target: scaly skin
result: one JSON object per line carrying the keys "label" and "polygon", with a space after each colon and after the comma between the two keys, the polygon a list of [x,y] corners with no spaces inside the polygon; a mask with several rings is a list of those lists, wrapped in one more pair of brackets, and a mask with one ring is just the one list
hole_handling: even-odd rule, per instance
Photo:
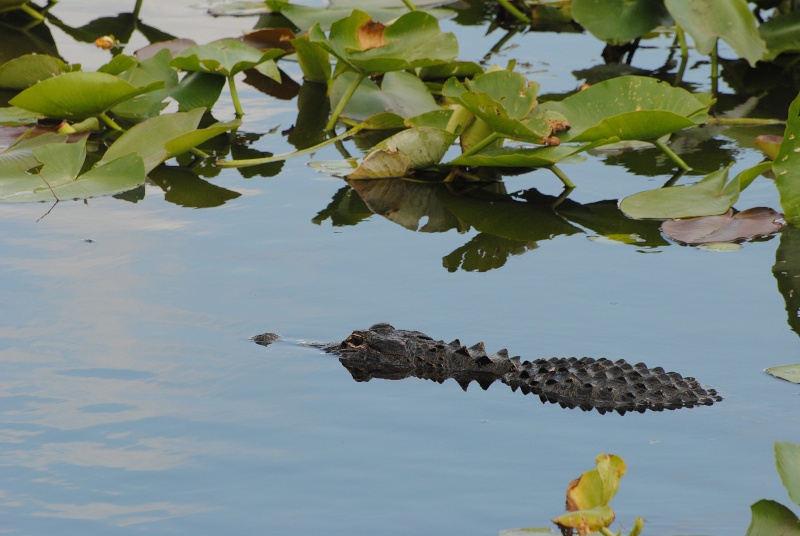
{"label": "scaly skin", "polygon": [[[543,402],[559,403],[562,407],[596,410],[602,414],[612,411],[620,413],[669,410],[711,404],[723,400],[714,389],[704,389],[695,379],[672,372],[667,373],[660,367],[651,369],[642,363],[631,365],[623,360],[613,362],[607,359],[579,358],[552,358],[521,362],[519,357],[510,357],[506,349],[488,355],[482,342],[467,349],[457,340],[448,344],[416,331],[400,330],[382,322],[364,330],[357,330],[341,343],[317,346],[326,352],[337,355],[356,381],[368,381],[373,378],[398,379],[414,376],[440,382],[453,377],[464,389],[474,380],[484,389],[498,380],[525,394],[537,394]],[[278,338],[273,334],[263,334],[253,338],[258,344],[267,345]]]}

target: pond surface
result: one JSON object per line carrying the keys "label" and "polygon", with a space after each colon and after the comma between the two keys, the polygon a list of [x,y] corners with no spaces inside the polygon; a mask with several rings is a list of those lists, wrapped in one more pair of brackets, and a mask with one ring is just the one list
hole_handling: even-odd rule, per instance
{"label": "pond surface", "polygon": [[[773,442],[800,441],[799,387],[766,375],[764,367],[798,362],[798,337],[787,321],[786,300],[798,271],[773,276],[777,256],[797,268],[800,238],[794,230],[723,253],[676,246],[658,235],[658,224],[636,224],[632,245],[606,238],[616,224],[629,239],[631,223],[613,215],[614,200],[664,180],[635,172],[658,159],[650,150],[637,155],[589,155],[588,163],[563,167],[578,187],[555,213],[541,205],[560,193],[560,183],[545,171],[506,179],[504,185],[458,195],[444,187],[407,184],[381,198],[374,191],[390,184],[351,190],[343,181],[307,166],[310,157],[287,161],[275,177],[228,169],[206,179],[238,196],[210,189],[214,204],[192,197],[201,187],[175,179],[147,185],[143,196],[0,207],[0,530],[19,534],[328,534],[330,535],[494,535],[504,528],[549,525],[563,511],[565,487],[605,452],[621,455],[629,467],[613,504],[619,522],[630,529],[636,515],[644,517],[646,534],[744,534],[753,502],[766,497],[789,503],[773,464]],[[248,337],[269,331],[292,339],[342,341],[351,331],[380,321],[525,357],[592,356],[644,362],[698,378],[726,400],[709,408],[616,416],[558,408],[499,385],[465,392],[453,380],[441,384],[415,379],[355,383],[336,358],[286,341],[263,349]],[[520,34],[493,60],[503,64],[513,56],[532,66],[527,75],[542,82],[543,92],[568,92],[581,82],[570,71],[600,64],[601,45],[583,34]],[[184,1],[144,5],[142,20],[201,42],[241,33],[257,19],[209,17]],[[273,132],[253,142],[260,151],[284,152],[292,149],[280,133],[295,122],[296,107],[243,86],[244,131]],[[502,35],[442,21],[448,31],[457,31],[463,59],[480,59]],[[735,169],[756,164],[762,158],[741,140],[755,132],[712,138],[736,159]],[[59,34],[59,52],[93,69],[108,58]],[[71,1],[58,15],[79,26],[115,6]],[[739,206],[779,206],[773,185],[761,178],[742,196]],[[703,134],[684,134],[702,160]],[[313,156],[314,161],[341,159],[333,147]],[[344,145],[355,157],[363,153],[352,141]],[[787,318],[796,325],[796,303]]]}

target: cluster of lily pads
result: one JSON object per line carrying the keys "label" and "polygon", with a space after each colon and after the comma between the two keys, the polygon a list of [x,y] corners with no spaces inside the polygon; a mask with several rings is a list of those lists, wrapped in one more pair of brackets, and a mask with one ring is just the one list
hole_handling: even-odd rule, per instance
{"label": "cluster of lily pads", "polygon": [[[398,9],[322,10],[269,0],[264,8],[286,20],[285,27],[257,31],[238,39],[226,39],[202,45],[176,39],[155,43],[131,56],[117,50],[110,62],[91,73],[46,54],[24,54],[0,65],[0,88],[17,92],[0,111],[0,124],[33,125],[46,117],[57,121],[56,131],[40,135],[32,127],[0,155],[0,202],[79,198],[122,192],[143,183],[150,172],[170,158],[187,153],[198,159],[209,156],[199,147],[215,136],[240,128],[243,114],[235,79],[243,71],[256,72],[278,85],[290,82],[275,62],[290,57],[298,62],[306,83],[324,86],[331,108],[324,141],[291,154],[216,162],[221,168],[266,164],[313,151],[326,144],[372,129],[389,135],[348,171],[348,179],[424,177],[433,180],[491,181],[520,169],[549,168],[569,190],[574,184],[557,164],[572,161],[589,149],[641,142],[660,148],[681,172],[691,169],[668,145],[671,134],[715,120],[709,113],[715,100],[711,94],[693,93],[646,76],[622,76],[596,83],[559,101],[539,102],[539,85],[515,70],[515,64],[485,68],[474,62],[459,61],[457,37],[441,30],[434,12],[421,11],[409,2],[398,17]],[[744,0],[619,0],[611,10],[604,0],[574,0],[543,5],[568,15],[598,37],[616,45],[637,39],[659,25],[674,25],[683,45],[683,30],[691,36],[699,53],[715,53],[720,38],[751,63],[794,51],[783,34],[797,16],[774,9],[774,17],[758,27]],[[737,200],[741,191],[762,174],[773,174],[788,222],[800,223],[799,158],[800,99],[790,107],[785,137],[764,146],[774,159],[741,171],[730,181],[726,167],[689,186],[672,186],[636,194],[621,201],[620,207],[629,217],[669,219],[724,214]],[[226,82],[237,118],[220,123],[208,119]],[[108,148],[88,154],[87,142]],[[351,128],[336,136],[334,129],[342,122]],[[112,36],[97,36],[111,47],[117,46]],[[177,103],[177,111],[163,112],[170,102]]]}

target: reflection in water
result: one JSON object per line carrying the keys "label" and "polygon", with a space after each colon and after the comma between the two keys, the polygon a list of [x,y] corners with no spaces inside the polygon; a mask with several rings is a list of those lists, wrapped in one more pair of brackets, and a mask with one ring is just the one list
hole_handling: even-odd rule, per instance
{"label": "reflection in water", "polygon": [[773,269],[773,275],[777,281],[778,289],[783,296],[786,304],[786,310],[788,317],[788,325],[800,336],[800,230],[792,226],[786,226],[781,233],[780,243],[776,253],[776,259]]}
{"label": "reflection in water", "polygon": [[615,200],[583,204],[543,194],[534,189],[507,194],[503,182],[458,189],[451,185],[388,179],[349,181],[350,187],[339,190],[329,205],[312,220],[318,224],[329,218],[334,226],[356,225],[374,212],[410,230],[422,232],[444,232],[455,229],[461,234],[473,228],[480,233],[442,259],[447,270],[486,271],[503,266],[510,256],[521,254],[539,247],[541,243],[557,237],[585,233],[587,229],[610,240],[650,248],[667,245],[659,230],[660,222],[628,219],[618,208]]}

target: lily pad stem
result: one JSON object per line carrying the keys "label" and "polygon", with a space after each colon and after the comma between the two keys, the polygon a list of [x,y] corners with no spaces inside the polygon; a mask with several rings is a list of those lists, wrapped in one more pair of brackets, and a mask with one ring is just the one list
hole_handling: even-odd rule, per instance
{"label": "lily pad stem", "polygon": [[118,125],[115,121],[104,112],[101,112],[98,117],[109,127],[114,130],[121,132],[124,132],[124,129]]}
{"label": "lily pad stem", "polygon": [[666,155],[672,160],[682,169],[687,170],[692,169],[680,157],[665,144],[659,140],[654,140],[650,143],[652,143],[662,151]]}
{"label": "lily pad stem", "polygon": [[489,135],[478,143],[466,151],[462,153],[461,157],[466,157],[474,155],[493,143],[497,140],[502,138],[503,136],[495,132]]}
{"label": "lily pad stem", "polygon": [[685,34],[681,26],[676,24],[675,28],[679,43],[681,52],[681,57],[685,62],[688,58],[688,49]]}
{"label": "lily pad stem", "polygon": [[706,123],[710,125],[718,124],[716,125],[737,126],[756,126],[776,124],[784,124],[786,121],[782,119],[760,118],[728,118],[710,117]]}
{"label": "lily pad stem", "polygon": [[366,76],[366,74],[360,73],[353,81],[342,96],[332,113],[331,117],[326,125],[325,130],[332,131],[337,123],[341,114],[349,101]]}
{"label": "lily pad stem", "polygon": [[565,189],[569,189],[570,191],[575,188],[575,184],[555,165],[551,165],[549,169],[561,180],[565,187]]}
{"label": "lily pad stem", "polygon": [[402,0],[404,5],[411,11],[417,11],[417,9],[415,5],[409,0]]}
{"label": "lily pad stem", "polygon": [[227,80],[229,87],[233,104],[235,109],[237,119],[241,119],[244,115],[239,98],[234,79],[234,75],[228,75]]}
{"label": "lily pad stem", "polygon": [[498,0],[498,3],[515,18],[519,21],[527,24],[531,24],[531,19],[528,17],[509,2],[509,0]]}
{"label": "lily pad stem", "polygon": [[251,159],[233,160],[218,160],[216,164],[220,167],[243,167],[263,164],[281,161],[297,156],[314,152],[323,147],[339,141],[355,134],[364,129],[367,124],[361,123],[333,138],[331,138],[311,147],[289,153],[267,157]]}
{"label": "lily pad stem", "polygon": [[600,528],[599,532],[605,536],[616,536],[616,533],[615,533],[611,531],[606,527],[600,527]]}
{"label": "lily pad stem", "polygon": [[711,52],[711,92],[713,97],[716,98],[718,94],[719,65],[718,62],[718,39],[716,39],[713,48]]}

